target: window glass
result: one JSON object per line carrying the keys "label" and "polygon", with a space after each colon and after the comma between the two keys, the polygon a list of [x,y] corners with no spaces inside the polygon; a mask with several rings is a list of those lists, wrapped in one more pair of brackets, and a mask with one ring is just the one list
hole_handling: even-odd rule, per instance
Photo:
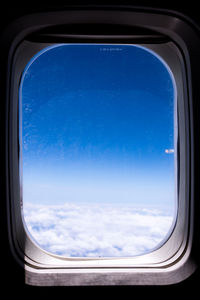
{"label": "window glass", "polygon": [[22,76],[20,91],[21,173],[24,224],[31,238],[43,249],[51,253],[68,257],[130,257],[150,252],[162,245],[172,230],[177,211],[176,186],[176,91],[173,77],[168,67],[158,55],[142,46],[126,45],[75,44],[67,45],[49,46],[33,57],[26,67]]}

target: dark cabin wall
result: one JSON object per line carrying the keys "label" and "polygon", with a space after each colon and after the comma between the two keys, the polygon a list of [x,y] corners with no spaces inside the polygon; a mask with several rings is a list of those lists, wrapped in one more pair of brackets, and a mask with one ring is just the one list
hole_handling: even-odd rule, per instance
{"label": "dark cabin wall", "polygon": [[[0,41],[1,45],[0,50],[0,91],[1,95],[0,100],[0,136],[1,158],[0,163],[1,167],[0,202],[0,230],[1,234],[0,245],[2,262],[1,263],[1,270],[2,274],[0,287],[3,300],[4,298],[11,299],[15,297],[34,297],[38,300],[38,297],[53,298],[62,297],[66,298],[73,297],[89,297],[93,298],[100,297],[106,297],[108,296],[113,298],[117,296],[121,297],[134,299],[136,295],[140,297],[157,297],[161,298],[165,296],[172,297],[178,297],[186,295],[195,299],[199,294],[200,275],[198,270],[188,279],[181,283],[170,286],[138,286],[120,287],[119,286],[111,287],[35,287],[29,286],[24,284],[24,271],[18,264],[14,258],[9,245],[7,221],[6,190],[6,182],[5,149],[5,102],[6,67],[7,53],[6,43],[2,44],[1,38]],[[9,23],[24,15],[37,12],[67,9],[70,6],[83,5],[81,6],[94,5],[94,1],[33,1],[4,1],[0,5],[0,35],[9,24]],[[150,1],[128,1],[103,1],[95,2],[95,5],[101,4],[106,6],[115,4],[126,5],[133,5],[137,7],[146,7],[158,8],[177,11],[179,13],[184,14],[200,25],[200,17],[198,1],[176,1],[178,0],[170,1]]]}

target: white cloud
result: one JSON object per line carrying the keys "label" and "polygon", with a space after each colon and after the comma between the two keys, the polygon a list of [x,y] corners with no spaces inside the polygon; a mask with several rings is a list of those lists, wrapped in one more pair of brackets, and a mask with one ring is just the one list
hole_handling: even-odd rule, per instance
{"label": "white cloud", "polygon": [[131,206],[123,206],[111,204],[78,204],[66,203],[63,205],[50,205],[26,204],[24,208],[24,217],[28,230],[34,239],[44,250],[64,256],[76,256],[81,257],[89,256],[106,257],[114,256],[118,257],[123,256],[132,256],[142,254],[150,251],[163,241],[170,230],[173,220],[173,215],[154,209],[149,209],[139,208]]}

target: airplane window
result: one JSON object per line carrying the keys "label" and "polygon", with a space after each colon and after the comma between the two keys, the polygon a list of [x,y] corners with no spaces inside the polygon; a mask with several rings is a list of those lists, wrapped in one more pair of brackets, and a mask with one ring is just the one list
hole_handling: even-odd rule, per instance
{"label": "airplane window", "polygon": [[131,257],[151,252],[162,245],[173,230],[177,212],[176,181],[176,139],[177,135],[176,114],[176,88],[173,76],[167,64],[154,52],[142,46],[130,45],[78,44],[58,44],[46,48],[33,57],[24,70],[20,86],[20,113],[21,151],[22,211],[26,230],[39,247],[51,253],[65,257]]}

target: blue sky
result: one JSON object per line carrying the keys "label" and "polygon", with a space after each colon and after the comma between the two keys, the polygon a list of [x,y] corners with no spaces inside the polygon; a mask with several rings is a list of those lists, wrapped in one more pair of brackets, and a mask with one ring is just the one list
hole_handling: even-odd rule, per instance
{"label": "blue sky", "polygon": [[174,206],[174,153],[166,154],[165,149],[174,149],[174,102],[175,88],[171,73],[161,59],[156,55],[143,47],[124,45],[59,45],[46,49],[33,58],[24,72],[20,89],[22,108],[22,151],[24,202],[51,204],[70,202],[77,203],[81,201],[90,202],[132,203],[145,206]]}

